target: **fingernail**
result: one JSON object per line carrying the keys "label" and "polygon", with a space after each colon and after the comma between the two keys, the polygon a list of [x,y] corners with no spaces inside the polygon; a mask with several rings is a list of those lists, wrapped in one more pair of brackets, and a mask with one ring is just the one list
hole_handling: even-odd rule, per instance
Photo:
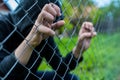
{"label": "fingernail", "polygon": [[63,20],[64,25],[65,23],[65,21]]}
{"label": "fingernail", "polygon": [[61,16],[63,14],[59,13],[58,16]]}
{"label": "fingernail", "polygon": [[56,35],[55,34],[54,30],[53,32],[52,30],[52,36]]}

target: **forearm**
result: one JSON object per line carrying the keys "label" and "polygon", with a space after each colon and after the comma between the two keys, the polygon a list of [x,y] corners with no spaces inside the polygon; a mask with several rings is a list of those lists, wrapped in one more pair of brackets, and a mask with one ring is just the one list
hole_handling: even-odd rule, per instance
{"label": "forearm", "polygon": [[84,45],[83,47],[82,43],[78,43],[80,44],[76,43],[78,44],[73,48],[72,52],[73,54],[76,59],[81,58],[84,51]]}
{"label": "forearm", "polygon": [[33,46],[32,48],[26,40],[24,40],[15,51],[15,55],[18,60],[21,64],[26,65],[28,62],[31,56],[33,50]]}

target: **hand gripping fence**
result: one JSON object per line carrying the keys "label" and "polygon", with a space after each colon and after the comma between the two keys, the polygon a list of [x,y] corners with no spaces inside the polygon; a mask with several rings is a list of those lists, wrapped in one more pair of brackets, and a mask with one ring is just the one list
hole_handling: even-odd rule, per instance
{"label": "hand gripping fence", "polygon": [[[118,8],[111,7],[110,9],[108,8],[102,10],[102,8],[98,7],[97,6],[94,0],[5,0],[1,0],[0,3],[0,57],[0,80],[46,80],[44,79],[51,80],[67,80],[65,79],[71,80],[78,79],[87,80],[116,79],[114,74],[113,76],[108,78],[105,73],[104,72],[104,68],[108,67],[107,64],[107,58],[108,57],[104,58],[109,51],[110,47],[108,49],[108,46],[113,45],[108,43],[111,41],[118,37],[119,31],[120,30],[119,26],[120,18],[113,16],[114,14],[117,16],[117,12],[119,13],[120,6],[116,3],[120,3],[119,0],[117,1],[118,0],[113,1],[117,7]],[[26,37],[30,31],[34,24],[37,27],[36,28],[42,24],[36,25],[34,23],[42,9],[44,5],[49,3],[53,3],[60,7],[62,16],[56,17],[56,19],[54,22],[61,20],[65,20],[65,25],[61,28],[55,31],[56,33],[54,37],[49,37],[42,41],[38,47],[34,48],[29,44],[30,39],[32,39],[33,35],[29,40],[26,40]],[[76,46],[79,31],[83,22],[86,22],[84,21],[89,21],[93,23],[95,30],[98,34],[95,38],[96,39],[92,39],[90,47],[86,52],[82,53],[84,46],[83,44],[82,48],[81,48],[79,57],[77,59],[73,56],[72,51],[73,47]],[[16,58],[14,53],[16,49],[21,43],[24,39],[25,40],[27,45],[25,46],[23,52],[18,56],[21,57],[25,54],[24,51],[26,50],[26,46],[32,47],[33,51],[33,52],[29,61],[27,65],[24,65],[19,62]],[[115,47],[115,51],[117,51],[117,47]],[[119,11],[115,12],[116,8]],[[114,43],[118,46],[120,46],[116,44],[118,42]],[[109,56],[112,56],[111,52]],[[103,69],[101,69],[101,65],[102,67]],[[120,71],[117,72],[120,73]],[[113,12],[111,11],[114,10]]]}

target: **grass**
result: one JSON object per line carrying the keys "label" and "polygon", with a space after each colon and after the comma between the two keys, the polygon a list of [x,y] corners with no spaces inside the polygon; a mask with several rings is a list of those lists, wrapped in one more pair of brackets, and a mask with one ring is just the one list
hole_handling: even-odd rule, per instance
{"label": "grass", "polygon": [[[114,34],[108,35],[99,34],[92,40],[90,48],[85,52],[83,56],[84,56],[84,60],[78,65],[78,67],[74,70],[70,72],[73,73],[79,76],[81,80],[119,80],[120,78],[119,79],[120,71],[119,67],[120,65],[120,58],[119,60],[120,52],[119,48],[120,46],[119,42],[120,40],[120,36],[119,38],[120,34],[118,33]],[[55,40],[60,50],[60,51],[64,57],[68,52],[70,52],[71,51],[75,44],[77,40],[77,37],[74,37],[70,38],[62,38],[64,39],[55,38]],[[50,66],[47,63],[46,65],[45,59],[41,65],[38,70],[51,70]]]}

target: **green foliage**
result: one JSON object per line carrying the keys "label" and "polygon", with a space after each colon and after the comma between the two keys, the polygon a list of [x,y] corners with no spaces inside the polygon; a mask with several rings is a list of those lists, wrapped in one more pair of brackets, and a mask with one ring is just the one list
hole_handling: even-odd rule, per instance
{"label": "green foliage", "polygon": [[[119,38],[120,34],[118,33],[111,35],[107,35],[99,34],[93,39],[90,47],[84,54],[84,56],[83,54],[84,59],[77,67],[74,71],[71,72],[79,76],[81,80],[117,80],[117,78],[119,78],[120,71],[119,67],[120,65],[119,58],[120,54],[119,50],[120,44],[119,46],[120,36]],[[77,37],[69,38],[67,38],[67,37],[60,40],[60,39],[56,37],[55,40],[60,50],[60,51],[62,54],[64,56],[74,48],[72,47],[74,47],[77,40]],[[39,70],[51,70],[49,65],[44,61],[43,60],[43,64],[39,67]]]}
{"label": "green foliage", "polygon": [[62,10],[65,16],[65,17],[69,17],[74,14],[74,10],[70,3],[68,3],[70,2],[66,0],[62,0]]}
{"label": "green foliage", "polygon": [[[87,20],[87,21],[90,21],[94,23],[94,24],[98,22],[99,18],[100,17],[102,13],[101,10],[100,10],[93,4],[92,0],[79,0],[81,1],[77,0],[73,1],[69,0],[62,0],[62,10],[64,14],[65,18],[66,19],[64,19],[66,23],[64,27],[63,27],[59,30],[59,34],[61,34],[64,30],[68,30],[67,31],[69,37],[69,34],[73,29],[75,26],[77,31],[75,32],[77,33],[79,29],[83,22]],[[77,21],[79,20],[80,22]],[[87,19],[86,18],[87,16]]]}
{"label": "green foliage", "polygon": [[110,5],[106,7],[102,8],[106,13],[111,13],[114,18],[119,18],[120,8],[119,3],[120,5],[120,1],[112,1]]}
{"label": "green foliage", "polygon": [[65,25],[59,29],[59,34],[63,33],[64,30],[66,30],[66,33],[68,37],[68,33],[73,29],[73,25],[70,23],[68,18],[65,18],[64,21],[65,21]]}
{"label": "green foliage", "polygon": [[79,74],[80,78],[83,80],[116,80],[116,79],[119,75],[117,74],[120,74],[119,65],[120,67],[119,60],[119,54],[120,56],[119,49],[120,45],[118,44],[120,39],[120,37],[119,39],[120,34],[116,34],[112,35],[99,35],[95,38],[92,41],[91,46],[84,54],[84,61],[80,64],[79,65],[79,66],[74,73],[76,73],[76,71],[80,71]]}
{"label": "green foliage", "polygon": [[90,14],[90,16],[92,20],[93,24],[96,24],[100,19],[102,15],[103,17],[103,13],[102,10],[101,10],[97,8],[93,8]]}
{"label": "green foliage", "polygon": [[[119,47],[120,47],[119,43],[120,39],[120,33],[114,33],[116,34],[107,35],[103,34],[99,34],[92,40],[90,48],[83,54],[84,59],[72,73],[73,73],[79,76],[81,80],[115,80],[120,79],[119,77],[120,71],[119,67],[120,65],[119,59],[120,53]],[[100,20],[102,21],[108,13],[112,13],[113,18],[116,19],[118,18],[120,12],[119,12],[120,10],[118,6],[116,6],[112,3],[110,6],[98,9],[98,8],[94,6],[92,2],[90,2],[90,5],[86,6],[92,8],[91,12],[89,13],[89,17],[95,25]],[[75,17],[70,16],[74,14],[74,10],[73,5],[74,7],[77,3],[78,5],[79,0],[74,2],[72,7],[70,3],[69,4],[69,0],[62,0],[63,6],[62,5],[63,12],[65,16],[65,22],[66,22],[65,26],[60,29],[60,33],[62,33],[65,29],[67,33],[68,32],[73,29],[74,25],[70,23],[70,19],[71,17],[73,18]],[[57,37],[55,37],[55,41],[57,44],[59,49],[63,56],[67,56],[65,55],[72,50],[76,43],[77,39],[77,37],[73,36],[75,37],[68,38],[70,37],[65,37],[61,39],[60,39]],[[43,60],[43,62],[39,68],[38,70],[51,70],[51,68],[48,64],[47,65],[45,60]],[[78,7],[80,7],[78,10],[78,14],[79,16],[81,12],[82,14],[84,8],[85,2],[83,1],[83,4]],[[81,2],[82,0],[80,1]]]}

